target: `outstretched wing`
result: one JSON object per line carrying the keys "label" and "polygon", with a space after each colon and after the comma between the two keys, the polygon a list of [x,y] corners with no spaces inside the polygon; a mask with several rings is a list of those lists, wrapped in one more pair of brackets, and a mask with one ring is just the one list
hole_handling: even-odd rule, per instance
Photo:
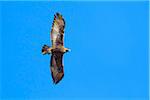
{"label": "outstretched wing", "polygon": [[63,58],[63,54],[64,53],[60,52],[56,51],[58,52],[53,52],[51,56],[51,67],[50,67],[53,81],[56,85],[63,77],[64,75],[63,65],[62,62]]}
{"label": "outstretched wing", "polygon": [[55,48],[60,47],[58,46],[63,46],[64,44],[63,40],[64,36],[65,21],[64,20],[61,14],[58,13],[57,12],[55,16],[54,14],[54,19],[51,31],[51,35],[52,47]]}

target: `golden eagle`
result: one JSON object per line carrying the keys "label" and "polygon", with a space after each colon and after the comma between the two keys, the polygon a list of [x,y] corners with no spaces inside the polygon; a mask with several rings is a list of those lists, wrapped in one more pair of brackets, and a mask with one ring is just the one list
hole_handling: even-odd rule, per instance
{"label": "golden eagle", "polygon": [[64,33],[65,23],[64,19],[61,14],[57,13],[54,15],[54,19],[53,22],[50,36],[51,38],[52,43],[52,47],[50,47],[46,45],[45,44],[42,48],[42,53],[43,55],[47,54],[51,54],[51,58],[50,65],[51,73],[54,84],[56,84],[63,78],[64,74],[63,64],[62,60],[63,58],[63,54],[69,51],[69,49],[64,47]]}

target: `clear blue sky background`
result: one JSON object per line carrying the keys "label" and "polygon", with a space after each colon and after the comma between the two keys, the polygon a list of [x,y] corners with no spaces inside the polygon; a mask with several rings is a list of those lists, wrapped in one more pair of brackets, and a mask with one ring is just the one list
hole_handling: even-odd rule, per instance
{"label": "clear blue sky background", "polygon": [[[104,98],[111,99],[121,98],[135,100],[137,99],[148,100],[148,2],[1,2],[1,39],[1,45],[0,49],[1,53],[1,64],[0,68],[1,80],[1,99],[12,98],[32,99],[47,98],[59,99],[62,98],[95,98],[100,99]],[[65,37],[65,46],[70,48],[72,51],[64,55],[64,59],[65,75],[62,81],[57,85],[53,85],[49,66],[50,58],[49,54],[44,56],[41,53],[41,47],[45,44],[51,45],[50,42],[50,30],[52,25],[53,17],[56,12],[60,12],[64,17],[66,22]]]}

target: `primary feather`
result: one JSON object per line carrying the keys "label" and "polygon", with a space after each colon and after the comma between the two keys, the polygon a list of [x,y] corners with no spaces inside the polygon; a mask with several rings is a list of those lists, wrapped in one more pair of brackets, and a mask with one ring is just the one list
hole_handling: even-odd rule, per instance
{"label": "primary feather", "polygon": [[55,16],[54,14],[54,19],[51,32],[51,36],[52,46],[54,48],[59,48],[63,46],[64,44],[64,34],[65,22],[62,16],[63,15],[61,15],[58,13],[57,12]]}

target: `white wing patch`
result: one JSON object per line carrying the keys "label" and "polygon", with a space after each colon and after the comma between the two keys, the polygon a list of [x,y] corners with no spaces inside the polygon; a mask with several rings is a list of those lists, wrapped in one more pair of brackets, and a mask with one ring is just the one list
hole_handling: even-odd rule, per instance
{"label": "white wing patch", "polygon": [[56,40],[57,36],[57,33],[53,34],[53,40]]}
{"label": "white wing patch", "polygon": [[52,37],[53,43],[54,45],[56,42],[57,37],[59,34],[59,27],[56,22],[55,24],[54,22],[53,31]]}
{"label": "white wing patch", "polygon": [[65,45],[63,44],[63,40],[64,28],[65,24],[64,20],[61,15],[57,13],[58,14],[54,15],[54,19],[52,27],[51,33],[52,47],[55,48],[56,48],[61,45],[61,46]]}
{"label": "white wing patch", "polygon": [[58,35],[59,31],[59,27],[55,22],[54,25],[54,29],[57,33]]}

